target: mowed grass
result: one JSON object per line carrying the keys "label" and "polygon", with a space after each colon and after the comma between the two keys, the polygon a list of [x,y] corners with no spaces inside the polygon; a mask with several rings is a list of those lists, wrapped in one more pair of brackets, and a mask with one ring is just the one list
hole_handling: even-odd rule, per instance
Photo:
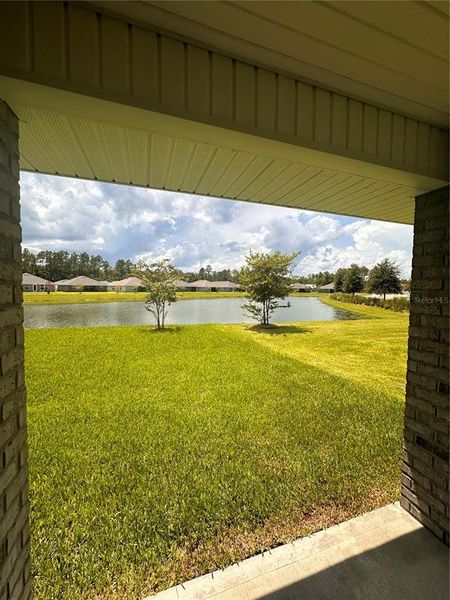
{"label": "mowed grass", "polygon": [[366,320],[295,324],[261,332],[248,326],[203,325],[178,327],[161,334],[142,327],[35,330],[26,333],[32,544],[35,597],[39,599],[135,599],[397,499],[399,491],[401,439],[406,352],[407,317],[378,309],[358,307]]}
{"label": "mowed grass", "polygon": [[[48,294],[44,292],[23,292],[23,304],[73,304],[96,303],[133,302],[145,302],[146,292],[52,292]],[[239,297],[245,297],[245,292],[177,292],[177,300],[204,299]],[[301,292],[290,294],[293,296],[317,296],[318,294]]]}
{"label": "mowed grass", "polygon": [[[52,292],[49,294],[41,292],[24,292],[23,295],[24,304],[73,304],[96,303],[129,302],[144,302],[146,297],[146,292]],[[242,292],[177,292],[177,300],[192,299],[220,298],[229,297],[242,297],[246,294]]]}
{"label": "mowed grass", "polygon": [[53,292],[49,293],[43,292],[23,292],[23,302],[25,305],[30,304],[73,304],[96,303],[124,302],[139,301],[143,302],[146,296],[145,292]]}

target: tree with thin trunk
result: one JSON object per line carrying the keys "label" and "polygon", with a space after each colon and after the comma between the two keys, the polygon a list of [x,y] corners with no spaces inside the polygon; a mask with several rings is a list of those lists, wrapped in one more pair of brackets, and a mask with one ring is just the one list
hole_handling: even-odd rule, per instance
{"label": "tree with thin trunk", "polygon": [[142,286],[147,289],[147,293],[145,301],[145,308],[154,316],[157,330],[164,330],[165,326],[165,322],[170,305],[176,301],[176,288],[172,282],[179,276],[179,272],[175,268],[168,259],[164,259],[148,265],[141,261],[134,273],[142,282]]}
{"label": "tree with thin trunk", "polygon": [[334,280],[335,286],[334,291],[337,292],[341,292],[343,291],[343,287],[345,275],[347,270],[343,268],[339,268],[336,272]]}
{"label": "tree with thin trunk", "polygon": [[345,272],[343,279],[342,287],[342,291],[345,293],[354,295],[356,293],[363,291],[364,287],[364,275],[361,267],[356,264],[352,264]]}
{"label": "tree with thin trunk", "polygon": [[384,299],[386,299],[386,293],[397,294],[402,294],[402,287],[400,277],[400,269],[396,263],[388,259],[385,259],[377,264],[370,270],[367,283],[367,290],[369,293],[382,294]]}
{"label": "tree with thin trunk", "polygon": [[287,254],[278,251],[271,253],[250,253],[246,258],[246,263],[241,272],[240,277],[241,285],[248,296],[249,300],[243,307],[249,315],[263,326],[269,326],[272,313],[280,305],[279,300],[289,295],[291,289],[292,279],[293,262],[299,253]]}

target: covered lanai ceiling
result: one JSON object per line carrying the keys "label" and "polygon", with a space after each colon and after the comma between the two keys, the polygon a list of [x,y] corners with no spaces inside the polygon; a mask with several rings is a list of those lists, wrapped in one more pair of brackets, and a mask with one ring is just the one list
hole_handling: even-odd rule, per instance
{"label": "covered lanai ceiling", "polygon": [[240,59],[322,85],[327,88],[447,127],[449,99],[449,23],[450,5],[448,1],[336,0],[328,1],[264,0],[234,1],[222,0],[178,0],[102,1],[93,0],[92,4],[119,15],[168,30]]}
{"label": "covered lanai ceiling", "polygon": [[21,167],[26,170],[236,199],[407,223],[413,223],[414,196],[448,182],[448,130],[443,126],[448,116],[448,19],[445,2],[166,2],[28,2],[0,4],[0,95],[20,117]]}

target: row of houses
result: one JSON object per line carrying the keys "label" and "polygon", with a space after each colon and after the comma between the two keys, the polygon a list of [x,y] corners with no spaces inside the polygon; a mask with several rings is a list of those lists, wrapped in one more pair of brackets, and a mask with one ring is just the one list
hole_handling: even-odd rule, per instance
{"label": "row of houses", "polygon": [[[101,291],[131,292],[142,291],[145,289],[138,277],[131,276],[121,280],[109,282],[107,281],[98,281],[92,278],[85,276],[80,276],[70,279],[65,279],[54,282],[48,281],[40,277],[24,272],[22,280],[23,291],[27,292],[32,291],[62,291],[66,292],[85,291]],[[220,281],[198,280],[193,282],[189,282],[179,279],[172,283],[181,291],[194,291],[198,292],[202,291],[215,292],[232,292],[242,290],[239,285],[230,281]],[[312,284],[294,283],[292,289],[298,292],[308,292],[317,291],[330,293],[334,291],[334,283],[316,289]]]}
{"label": "row of houses", "polygon": [[107,282],[109,281],[99,281],[86,276],[80,276],[70,279],[64,279],[53,282],[28,273],[23,273],[22,280],[22,288],[24,292],[31,291],[120,291],[139,291],[144,289],[140,280],[136,277],[129,277],[119,281]]}
{"label": "row of houses", "polygon": [[176,280],[172,283],[181,291],[196,291],[227,292],[238,291],[242,288],[237,284],[233,282],[229,281],[219,281],[199,280],[192,282],[187,282],[183,280]]}
{"label": "row of houses", "polygon": [[294,291],[299,292],[310,292],[329,293],[333,293],[335,289],[335,285],[334,282],[318,287],[314,286],[313,284],[301,283],[295,283],[291,286]]}
{"label": "row of houses", "polygon": [[[22,287],[24,292],[37,291],[62,291],[66,292],[87,291],[106,292],[104,291],[130,292],[143,291],[145,288],[139,278],[132,276],[121,280],[109,282],[107,281],[99,281],[86,276],[80,276],[70,279],[65,279],[53,282],[28,273],[24,273],[22,279]],[[230,281],[216,281],[200,280],[192,282],[187,282],[183,280],[176,280],[172,283],[181,291],[218,291],[225,292],[238,291],[241,289],[239,285]]]}

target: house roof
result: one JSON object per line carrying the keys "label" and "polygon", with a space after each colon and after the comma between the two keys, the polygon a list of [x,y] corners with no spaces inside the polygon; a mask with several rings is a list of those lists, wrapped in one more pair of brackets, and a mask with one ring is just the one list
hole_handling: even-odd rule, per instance
{"label": "house roof", "polygon": [[299,282],[295,282],[290,286],[294,289],[305,289],[310,290],[314,288],[315,287],[311,284]]}
{"label": "house roof", "polygon": [[221,288],[219,287],[226,288],[239,288],[240,286],[234,282],[228,281],[224,280],[226,281],[215,281],[211,282],[211,286],[217,288]]}
{"label": "house roof", "polygon": [[130,277],[124,278],[124,279],[111,282],[105,282],[110,286],[121,286],[135,287],[139,287],[143,286],[141,280],[137,277],[133,276],[128,276]]}
{"label": "house roof", "polygon": [[62,280],[55,283],[60,284],[74,286],[87,286],[96,287],[94,286],[102,287],[108,284],[108,282],[101,282],[89,277],[85,276],[78,276],[68,280]]}
{"label": "house roof", "polygon": [[185,281],[185,280],[180,279],[176,279],[171,283],[176,287],[192,287],[192,284]]}
{"label": "house roof", "polygon": [[22,278],[22,284],[25,285],[46,285],[50,283],[52,283],[51,282],[38,276],[36,276],[32,274],[27,273],[23,273]]}
{"label": "house roof", "polygon": [[334,289],[335,287],[335,282],[331,282],[331,283],[321,286],[317,289],[325,290],[330,289]]}
{"label": "house roof", "polygon": [[209,288],[213,286],[213,282],[206,280],[196,280],[198,281],[191,282],[190,286],[195,287],[202,287]]}
{"label": "house roof", "polygon": [[202,280],[198,280],[193,282],[185,284],[189,287],[204,288],[239,288],[239,285],[233,282],[229,281],[216,281]]}

